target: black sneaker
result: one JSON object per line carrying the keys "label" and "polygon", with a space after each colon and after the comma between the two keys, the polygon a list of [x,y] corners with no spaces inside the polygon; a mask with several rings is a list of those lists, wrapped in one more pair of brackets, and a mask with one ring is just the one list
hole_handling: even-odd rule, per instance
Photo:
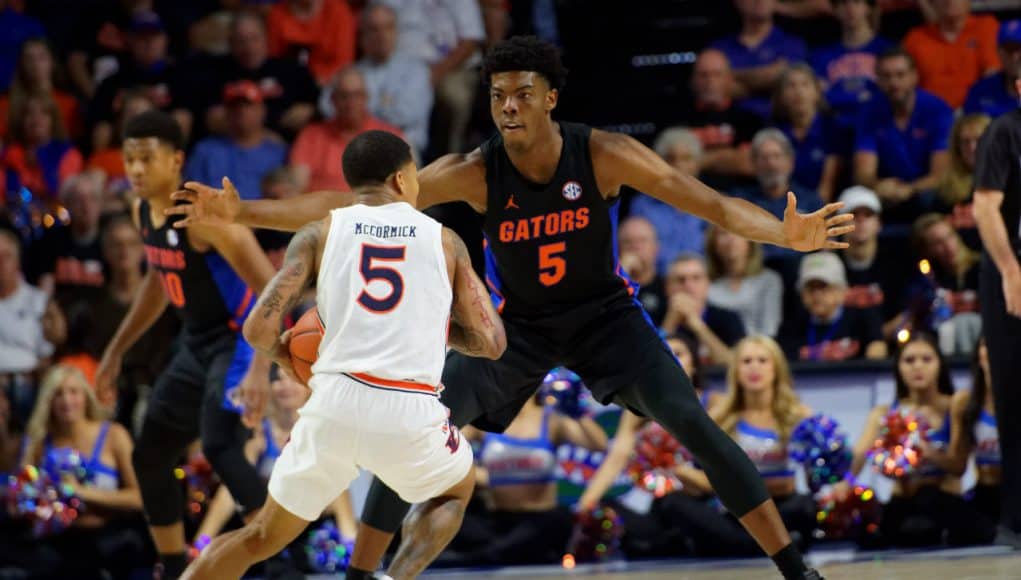
{"label": "black sneaker", "polygon": [[816,569],[810,569],[804,573],[801,580],[826,580]]}

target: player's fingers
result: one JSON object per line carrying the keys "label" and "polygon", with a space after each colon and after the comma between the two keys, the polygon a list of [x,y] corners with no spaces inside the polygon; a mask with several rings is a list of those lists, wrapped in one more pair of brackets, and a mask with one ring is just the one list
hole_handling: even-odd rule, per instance
{"label": "player's fingers", "polygon": [[198,199],[198,194],[194,191],[186,189],[182,189],[174,192],[171,195],[171,199],[175,201],[181,201],[194,202]]}
{"label": "player's fingers", "polygon": [[174,222],[173,226],[177,229],[183,229],[188,227],[194,223],[196,223],[196,221],[192,214],[188,214],[187,218]]}
{"label": "player's fingers", "polygon": [[790,214],[796,213],[797,205],[797,200],[795,194],[791,191],[787,191],[787,205],[785,209],[785,215]]}
{"label": "player's fingers", "polygon": [[844,207],[844,202],[835,202],[828,204],[819,210],[816,211],[815,214],[826,216],[830,215],[838,211]]}
{"label": "player's fingers", "polygon": [[826,226],[831,227],[839,225],[846,223],[852,222],[854,218],[853,214],[841,214],[831,217],[826,220]]}
{"label": "player's fingers", "polygon": [[845,242],[840,242],[829,240],[823,245],[825,249],[845,249],[849,247],[849,244]]}
{"label": "player's fingers", "polygon": [[187,190],[192,190],[198,194],[214,195],[218,193],[219,189],[194,181],[189,181],[184,183],[183,188]]}
{"label": "player's fingers", "polygon": [[854,231],[855,227],[852,225],[847,226],[835,227],[827,229],[827,237],[836,237],[841,236]]}

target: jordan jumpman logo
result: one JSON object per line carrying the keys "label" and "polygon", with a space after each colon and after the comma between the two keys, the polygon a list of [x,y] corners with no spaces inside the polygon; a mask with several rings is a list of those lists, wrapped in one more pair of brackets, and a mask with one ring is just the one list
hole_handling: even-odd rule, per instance
{"label": "jordan jumpman logo", "polygon": [[520,208],[516,203],[514,199],[514,195],[512,193],[509,198],[505,207],[505,210],[513,208],[517,209],[521,209]]}

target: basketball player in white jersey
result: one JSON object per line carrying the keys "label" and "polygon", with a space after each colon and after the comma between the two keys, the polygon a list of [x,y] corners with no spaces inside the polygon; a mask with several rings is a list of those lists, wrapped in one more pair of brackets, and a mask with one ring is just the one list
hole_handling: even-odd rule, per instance
{"label": "basketball player in white jersey", "polygon": [[[472,451],[457,429],[448,422],[448,410],[438,399],[446,345],[472,356],[500,358],[506,345],[505,331],[484,286],[473,271],[467,249],[458,236],[414,208],[418,193],[417,171],[408,144],[390,133],[372,130],[355,138],[343,152],[343,170],[355,196],[352,206],[333,210],[329,216],[300,230],[290,244],[282,268],[266,288],[244,326],[246,340],[291,371],[287,334],[280,335],[282,321],[315,274],[319,315],[325,331],[309,383],[312,392],[272,472],[267,504],[246,527],[215,539],[185,573],[186,578],[239,578],[251,565],[280,551],[304,530],[357,476],[359,468],[369,469],[408,502],[421,504],[404,525],[410,534],[438,539],[428,545],[408,545],[406,552],[431,551],[412,559],[429,563],[457,532],[473,486]],[[423,569],[390,570],[397,580],[416,577]]]}

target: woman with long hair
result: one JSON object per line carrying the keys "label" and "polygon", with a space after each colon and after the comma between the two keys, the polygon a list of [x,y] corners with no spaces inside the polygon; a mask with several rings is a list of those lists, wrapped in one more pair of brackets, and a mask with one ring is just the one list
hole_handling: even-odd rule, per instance
{"label": "woman with long hair", "polygon": [[24,186],[43,201],[54,202],[64,180],[81,172],[84,164],[82,155],[67,138],[59,108],[51,96],[32,94],[16,103],[12,103],[8,122],[9,136],[0,155],[0,166],[6,171],[6,191],[16,191]]}
{"label": "woman with long hair", "polygon": [[940,199],[951,212],[950,218],[951,224],[969,247],[975,250],[981,249],[981,243],[972,211],[973,176],[975,167],[978,141],[992,120],[988,115],[980,113],[970,113],[962,116],[955,122],[951,131],[949,149],[950,163],[937,192]]}
{"label": "woman with long hair", "polygon": [[52,539],[62,556],[62,570],[69,575],[82,572],[80,566],[96,566],[108,570],[116,577],[124,577],[134,564],[138,564],[148,537],[141,525],[141,497],[131,458],[133,443],[128,431],[118,424],[107,421],[97,400],[81,371],[73,367],[57,364],[45,375],[35,407],[28,423],[23,464],[30,464],[71,486],[85,505],[85,511],[74,521],[73,527]]}
{"label": "woman with long hair", "polygon": [[[795,473],[787,447],[791,433],[800,422],[811,415],[811,410],[801,402],[793,389],[792,376],[780,346],[772,339],[758,334],[743,339],[736,345],[734,360],[727,370],[727,391],[711,409],[710,415],[737,443],[755,463],[791,534],[803,545],[811,539],[816,521],[816,508],[813,498],[796,492]],[[681,522],[686,528],[685,536],[690,538],[696,555],[717,557],[753,555],[759,553],[755,543],[736,519],[709,504],[698,502],[673,494],[656,506],[663,521]]]}
{"label": "woman with long hair", "polygon": [[761,244],[733,234],[712,224],[706,231],[705,250],[708,274],[711,281],[708,297],[709,302],[715,306],[733,311],[739,315],[748,333],[775,336],[779,328],[783,312],[783,280],[779,274],[763,266],[763,253]]}
{"label": "woman with long hair", "polygon": [[960,469],[957,461],[944,451],[951,443],[951,401],[954,391],[947,363],[932,334],[918,333],[911,336],[901,347],[896,358],[896,400],[891,404],[879,404],[872,410],[854,450],[851,473],[856,474],[864,467],[886,417],[892,411],[908,412],[928,423],[927,442],[922,445],[921,461],[911,473],[895,482],[891,499],[884,508],[880,528],[881,542],[888,545],[913,547],[937,545],[946,537],[951,545],[980,544],[981,536],[968,519],[959,516],[967,510],[961,497]]}
{"label": "woman with long hair", "polygon": [[837,183],[843,164],[840,156],[851,152],[839,150],[841,144],[849,141],[842,138],[836,120],[826,109],[821,83],[810,66],[804,63],[796,63],[789,66],[781,76],[774,91],[773,104],[774,125],[787,136],[795,150],[795,164],[792,181],[804,187],[817,191],[824,201],[833,200],[836,191]]}
{"label": "woman with long hair", "polygon": [[57,105],[60,111],[64,132],[72,138],[80,137],[83,128],[79,101],[70,93],[62,90],[62,72],[49,42],[44,38],[36,38],[25,41],[21,47],[15,72],[8,92],[0,97],[0,139],[7,140],[9,111],[18,108],[25,99],[33,95],[51,98]]}

